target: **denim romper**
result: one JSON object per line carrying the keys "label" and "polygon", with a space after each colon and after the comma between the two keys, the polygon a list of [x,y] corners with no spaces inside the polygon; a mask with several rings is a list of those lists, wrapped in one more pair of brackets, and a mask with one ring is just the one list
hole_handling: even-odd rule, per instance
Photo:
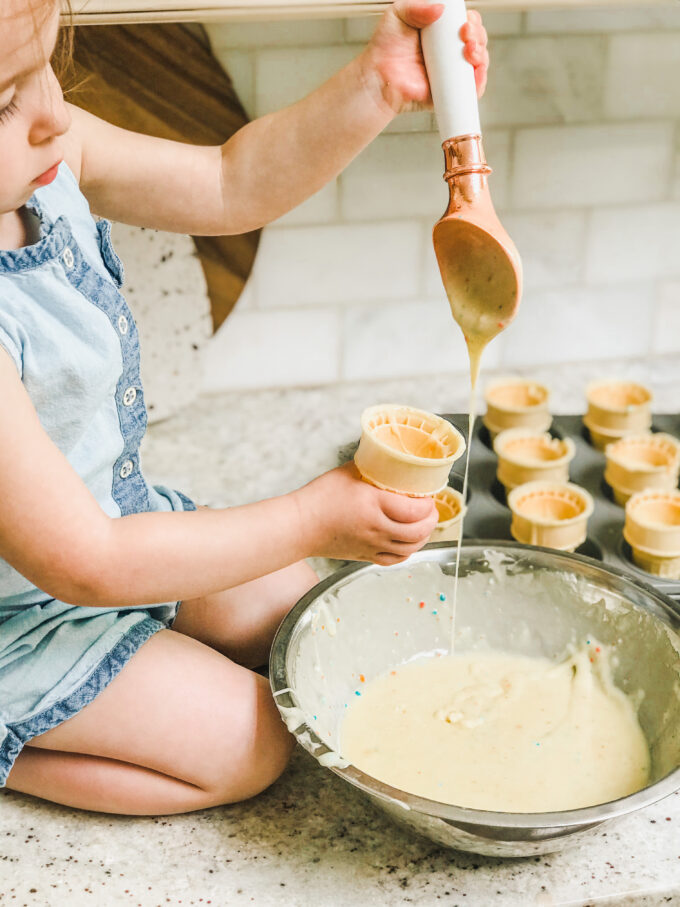
{"label": "denim romper", "polygon": [[[53,183],[38,190],[26,205],[40,220],[40,239],[32,246],[0,252],[0,343],[14,362],[44,428],[110,518],[145,511],[194,510],[194,504],[180,492],[147,483],[141,471],[139,448],[147,423],[140,373],[138,332],[120,289],[124,271],[111,243],[109,222],[95,220],[72,172],[63,162]],[[75,606],[50,598],[0,558],[0,787],[4,785],[14,761],[26,742],[66,720],[92,701],[152,634],[170,625],[179,603],[173,602],[135,608],[107,608]]]}

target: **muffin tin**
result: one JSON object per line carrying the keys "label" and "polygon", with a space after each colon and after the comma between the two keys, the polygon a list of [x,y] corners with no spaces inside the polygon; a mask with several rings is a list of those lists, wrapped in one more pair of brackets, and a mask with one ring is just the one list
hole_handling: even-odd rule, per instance
{"label": "muffin tin", "polygon": [[[550,430],[551,435],[562,439],[571,438],[575,446],[575,455],[570,465],[570,481],[588,490],[594,499],[594,510],[588,521],[588,537],[576,552],[602,561],[646,581],[661,592],[680,599],[680,580],[668,580],[648,573],[633,564],[630,548],[623,538],[624,508],[615,502],[612,491],[604,480],[605,454],[591,444],[581,415],[555,415]],[[507,505],[505,490],[496,477],[497,457],[493,451],[489,432],[478,417],[475,425],[470,454],[467,510],[463,527],[465,539],[510,539],[511,512]],[[654,416],[652,429],[680,437],[680,414]],[[448,483],[461,490],[465,461],[465,455],[454,464]],[[467,438],[468,414],[444,414],[446,418]]]}
{"label": "muffin tin", "polygon": [[[660,591],[680,601],[680,580],[670,580],[644,571],[633,562],[631,548],[623,538],[624,508],[616,502],[611,488],[604,479],[606,460],[604,452],[593,447],[582,415],[554,415],[549,431],[553,437],[562,439],[571,438],[575,447],[575,454],[569,468],[569,481],[590,491],[594,501],[594,509],[588,520],[588,534],[585,542],[576,549],[576,553],[590,557],[629,573]],[[512,514],[507,504],[505,489],[496,476],[498,461],[489,432],[479,416],[475,422],[472,444],[463,534],[464,539],[512,540],[510,529]],[[653,417],[652,432],[665,432],[680,439],[680,414],[660,414]],[[449,475],[449,485],[462,492],[466,455],[462,455],[455,463]],[[467,440],[468,434],[468,414],[442,414]],[[344,463],[352,458],[358,446],[358,441],[339,449],[339,462]]]}

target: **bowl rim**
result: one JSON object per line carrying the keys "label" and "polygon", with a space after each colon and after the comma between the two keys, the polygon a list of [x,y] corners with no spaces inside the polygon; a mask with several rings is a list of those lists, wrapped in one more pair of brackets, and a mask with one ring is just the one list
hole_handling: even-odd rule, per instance
{"label": "bowl rim", "polygon": [[[652,804],[680,789],[680,765],[652,784],[632,794],[608,802],[570,810],[535,813],[508,813],[461,807],[410,794],[378,780],[352,765],[340,766],[328,764],[329,769],[369,795],[403,808],[405,813],[412,811],[454,823],[458,827],[470,826],[478,834],[480,827],[503,829],[535,829],[548,831],[552,829],[594,826]],[[402,563],[386,567],[364,562],[352,562],[342,567],[318,583],[301,598],[281,622],[272,644],[269,675],[272,693],[278,708],[300,707],[291,694],[293,690],[288,681],[286,662],[287,647],[299,622],[309,607],[327,590],[354,573],[386,572],[403,569],[408,565],[433,559],[427,555],[436,550],[456,549],[458,543],[443,541],[429,544]],[[467,539],[462,542],[461,548],[488,550],[510,550],[521,553],[548,555],[564,563],[566,571],[575,562],[588,566],[597,573],[606,573],[637,591],[641,597],[632,602],[664,622],[680,635],[680,603],[628,572],[583,555],[505,540]],[[305,720],[292,732],[299,744],[317,758],[332,751]]]}

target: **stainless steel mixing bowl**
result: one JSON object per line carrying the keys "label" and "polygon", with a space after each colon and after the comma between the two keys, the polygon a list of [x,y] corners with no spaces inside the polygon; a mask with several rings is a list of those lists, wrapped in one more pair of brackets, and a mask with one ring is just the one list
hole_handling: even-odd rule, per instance
{"label": "stainless steel mixing bowl", "polygon": [[339,731],[345,711],[361,682],[422,654],[449,650],[455,544],[430,545],[402,564],[390,568],[357,564],[344,567],[311,590],[285,618],[275,638],[271,659],[271,685],[282,716],[302,746],[345,781],[359,788],[395,819],[439,843],[462,850],[494,856],[521,856],[555,851],[592,833],[605,823],[646,806],[680,789],[680,607],[641,581],[585,557],[510,543],[469,541],[462,546],[456,628],[456,651],[490,648],[559,659],[568,647],[591,637],[614,648],[614,682],[638,703],[638,716],[650,748],[652,769],[648,787],[632,795],[591,807],[551,813],[504,813],[462,808],[414,796],[387,785],[346,763],[339,754]]}

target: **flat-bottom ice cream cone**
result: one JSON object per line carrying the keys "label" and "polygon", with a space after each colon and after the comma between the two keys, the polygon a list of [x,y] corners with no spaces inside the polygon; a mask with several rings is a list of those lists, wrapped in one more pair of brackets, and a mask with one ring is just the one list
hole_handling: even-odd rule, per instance
{"label": "flat-bottom ice cream cone", "polygon": [[629,435],[647,431],[651,426],[651,407],[652,393],[646,386],[633,382],[607,379],[589,383],[586,393],[588,409],[583,421],[589,432],[592,444],[598,449],[603,450],[606,445]]}
{"label": "flat-bottom ice cream cone", "polygon": [[634,562],[649,573],[671,579],[680,579],[680,490],[666,492],[645,491],[634,494],[626,504],[625,511],[624,538],[631,548]]}
{"label": "flat-bottom ice cream cone", "polygon": [[608,445],[605,450],[607,461],[604,477],[612,489],[616,501],[623,507],[633,494],[645,490],[673,491],[677,486],[680,469],[680,441],[666,433],[649,433],[630,435]]}
{"label": "flat-bottom ice cream cone", "polygon": [[498,457],[497,478],[504,486],[507,492],[520,485],[535,481],[568,482],[569,474],[569,464],[575,455],[575,446],[571,439],[562,440],[553,437],[547,432],[537,432],[530,429],[517,428],[506,430],[497,435],[493,447]]}
{"label": "flat-bottom ice cream cone", "polygon": [[493,441],[500,432],[512,428],[526,428],[541,432],[549,430],[553,418],[548,410],[549,398],[549,389],[542,384],[523,378],[510,377],[497,380],[488,385],[485,392],[487,411],[483,418],[483,422]]}
{"label": "flat-bottom ice cream cone", "polygon": [[433,495],[447,487],[450,468],[465,450],[465,439],[449,422],[434,414],[407,406],[386,404],[369,407],[361,415],[362,435],[354,459],[357,468],[365,480],[382,489],[414,496]]}
{"label": "flat-bottom ice cream cone", "polygon": [[508,494],[508,505],[512,512],[511,535],[521,543],[546,547],[572,552],[587,539],[587,522],[594,506],[592,497],[586,490],[574,484],[537,481],[518,486]]}
{"label": "flat-bottom ice cream cone", "polygon": [[462,494],[448,486],[433,497],[440,518],[430,537],[430,542],[457,541],[461,532],[463,519],[466,509]]}

